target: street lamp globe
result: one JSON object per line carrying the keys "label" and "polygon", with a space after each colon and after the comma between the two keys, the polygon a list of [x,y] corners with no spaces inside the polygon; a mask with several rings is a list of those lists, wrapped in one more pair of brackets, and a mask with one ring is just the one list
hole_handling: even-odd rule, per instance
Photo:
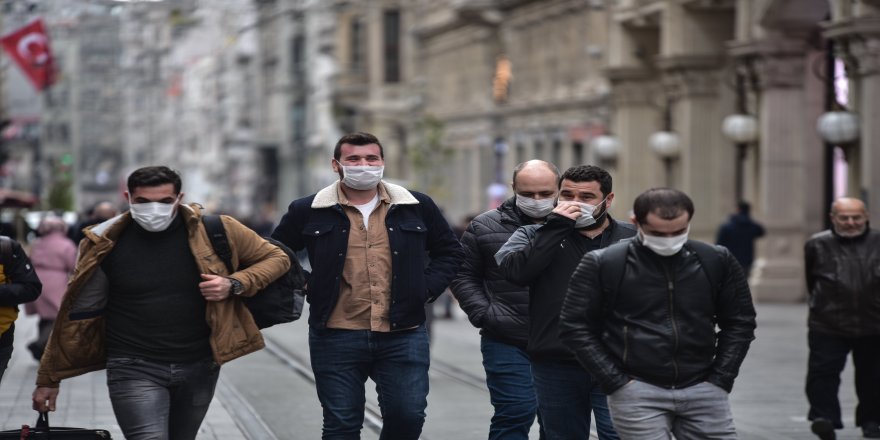
{"label": "street lamp globe", "polygon": [[734,142],[739,144],[746,143],[751,143],[757,141],[759,136],[758,121],[755,116],[746,114],[734,114],[725,117],[722,123],[722,133],[728,138]]}
{"label": "street lamp globe", "polygon": [[589,144],[590,148],[598,158],[605,160],[612,160],[616,159],[618,152],[619,142],[616,137],[608,135],[601,135],[592,139]]}
{"label": "street lamp globe", "polygon": [[649,139],[650,148],[658,155],[665,159],[671,159],[677,157],[680,152],[680,143],[678,134],[668,131],[660,131],[652,134]]}
{"label": "street lamp globe", "polygon": [[856,140],[859,136],[859,122],[858,117],[855,113],[844,110],[835,110],[824,113],[817,119],[817,129],[824,141],[833,144],[845,144]]}

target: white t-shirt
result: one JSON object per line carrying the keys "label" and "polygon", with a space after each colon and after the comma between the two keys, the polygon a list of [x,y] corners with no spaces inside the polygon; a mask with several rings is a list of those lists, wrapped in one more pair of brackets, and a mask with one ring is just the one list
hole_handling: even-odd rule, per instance
{"label": "white t-shirt", "polygon": [[379,200],[378,192],[370,201],[362,205],[353,205],[361,212],[365,229],[368,230],[369,217],[372,212],[378,204]]}

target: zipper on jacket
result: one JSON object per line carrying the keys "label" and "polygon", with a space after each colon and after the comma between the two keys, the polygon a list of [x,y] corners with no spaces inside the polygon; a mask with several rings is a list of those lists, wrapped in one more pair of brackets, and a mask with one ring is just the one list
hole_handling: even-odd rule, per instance
{"label": "zipper on jacket", "polygon": [[623,365],[626,366],[627,364],[629,348],[628,325],[624,325],[623,330],[624,347],[623,352]]}
{"label": "zipper on jacket", "polygon": [[668,265],[664,264],[664,269],[667,279],[668,305],[668,312],[670,316],[670,321],[672,329],[673,341],[673,346],[672,361],[674,374],[672,384],[672,389],[676,388],[678,381],[679,372],[676,358],[678,349],[678,343],[679,341],[677,324],[675,318],[674,295],[674,290],[675,286],[673,276],[670,272]]}

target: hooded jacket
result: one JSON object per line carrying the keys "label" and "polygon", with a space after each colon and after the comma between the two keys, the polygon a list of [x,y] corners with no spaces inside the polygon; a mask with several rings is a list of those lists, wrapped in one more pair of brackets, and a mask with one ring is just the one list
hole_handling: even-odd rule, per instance
{"label": "hooded jacket", "polygon": [[532,223],[531,219],[520,212],[515,203],[515,196],[501,204],[497,209],[486,212],[475,217],[460,239],[465,252],[464,261],[457,277],[450,285],[450,289],[474,326],[481,329],[481,333],[494,339],[525,349],[528,341],[528,313],[529,299],[528,288],[516,285],[506,280],[494,257],[500,248],[520,226]]}
{"label": "hooded jacket", "polygon": [[806,276],[809,298],[809,328],[821,332],[850,337],[880,335],[880,231],[869,228],[864,234],[851,238],[841,237],[830,229],[816,234],[805,244],[805,258]]}
{"label": "hooded jacket", "polygon": [[[101,268],[101,263],[113,248],[122,231],[133,221],[130,213],[126,212],[86,230],[85,237],[80,243],[77,264],[60,307],[57,319],[38,369],[37,386],[57,387],[61,380],[104,368],[106,360],[105,347],[105,309],[109,295],[107,279]],[[231,217],[221,216],[232,251],[233,267],[247,267],[229,275],[224,263],[214,251],[203,224],[199,204],[180,205],[177,213],[183,217],[190,246],[185,250],[192,252],[201,273],[232,276],[244,286],[243,296],[251,296],[286,272],[290,266],[290,261],[286,254]],[[264,341],[246,306],[238,296],[230,296],[224,301],[206,301],[206,321],[211,330],[209,341],[215,362],[221,364],[263,348]],[[146,254],[144,258],[160,257]]]}
{"label": "hooded jacket", "polygon": [[[575,355],[559,340],[558,329],[560,312],[572,274],[586,253],[575,244],[580,233],[574,227],[575,221],[552,212],[544,225],[529,225],[521,227],[499,251],[495,257],[507,279],[515,284],[529,286],[530,299],[529,310],[529,337],[527,351],[531,359],[558,362],[576,363]],[[636,231],[633,225],[612,219],[608,214],[609,224],[601,235],[599,248],[603,248],[624,239],[634,236]]]}

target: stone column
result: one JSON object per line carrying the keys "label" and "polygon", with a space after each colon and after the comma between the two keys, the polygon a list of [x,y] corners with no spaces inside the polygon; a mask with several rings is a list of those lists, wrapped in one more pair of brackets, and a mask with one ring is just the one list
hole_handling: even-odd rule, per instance
{"label": "stone column", "polygon": [[761,137],[758,152],[759,199],[758,204],[767,232],[760,244],[759,256],[753,269],[751,282],[753,295],[760,301],[796,301],[804,299],[805,291],[803,260],[803,243],[813,231],[807,231],[806,198],[816,198],[821,192],[810,191],[814,179],[821,181],[821,169],[810,169],[810,164],[822,162],[811,160],[808,155],[822,155],[821,141],[815,134],[815,122],[806,106],[808,102],[804,87],[808,70],[805,45],[799,41],[767,40],[731,46],[733,56],[752,56],[761,94],[759,113]]}
{"label": "stone column", "polygon": [[619,219],[627,219],[635,197],[648,188],[663,185],[665,176],[662,162],[651,150],[648,143],[649,136],[660,128],[661,112],[653,100],[659,90],[652,71],[640,68],[621,67],[608,69],[604,72],[612,83],[613,112],[612,121],[612,133],[618,137],[620,147],[613,176],[615,198],[612,204],[612,215]]}
{"label": "stone column", "polygon": [[858,157],[860,161],[860,188],[850,188],[849,193],[856,197],[864,198],[876,227],[880,214],[880,173],[876,172],[880,169],[880,14],[855,18],[850,21],[830,26],[826,32],[826,37],[848,41],[851,54],[855,62],[854,74],[857,93],[851,109],[859,115],[861,128]]}
{"label": "stone column", "polygon": [[719,56],[691,55],[687,56],[670,56],[661,58],[658,63],[663,72],[664,86],[673,106],[672,121],[672,130],[679,134],[681,143],[681,154],[678,160],[678,177],[674,185],[690,195],[695,204],[696,214],[692,220],[690,234],[693,238],[713,242],[718,225],[735,206],[733,182],[736,163],[734,150],[723,137],[720,127],[724,109],[730,107],[722,98],[729,100],[729,93],[725,97],[721,92],[722,71],[716,67],[724,64]]}

